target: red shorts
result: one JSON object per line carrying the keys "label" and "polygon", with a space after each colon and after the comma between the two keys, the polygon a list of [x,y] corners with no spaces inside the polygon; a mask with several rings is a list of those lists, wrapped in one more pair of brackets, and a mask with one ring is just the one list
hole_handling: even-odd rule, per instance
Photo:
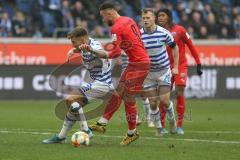
{"label": "red shorts", "polygon": [[175,82],[175,86],[186,86],[187,76],[188,69],[186,68],[179,68],[179,74],[178,74],[174,76],[173,75],[172,82],[172,86]]}
{"label": "red shorts", "polygon": [[123,82],[126,90],[131,94],[136,94],[142,91],[142,87],[143,83],[149,72],[150,67],[150,63],[146,63],[142,62],[143,63],[129,63],[128,65],[122,74],[120,78],[120,82]]}

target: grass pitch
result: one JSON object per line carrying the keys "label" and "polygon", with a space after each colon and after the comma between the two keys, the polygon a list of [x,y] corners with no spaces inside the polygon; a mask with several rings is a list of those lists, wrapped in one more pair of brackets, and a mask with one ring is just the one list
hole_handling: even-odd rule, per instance
{"label": "grass pitch", "polygon": [[[79,125],[75,125],[68,137],[68,142],[65,144],[59,144],[47,145],[41,144],[42,140],[47,138],[58,132],[62,125],[62,121],[57,118],[54,113],[55,105],[58,101],[0,101],[0,160],[57,160],[76,159],[95,160],[99,159],[104,160],[122,160],[126,159],[139,160],[154,160],[158,159],[165,160],[239,160],[240,154],[240,123],[239,119],[240,109],[240,100],[187,100],[187,111],[186,118],[184,123],[185,135],[167,135],[161,138],[155,137],[155,130],[147,127],[145,123],[138,127],[140,134],[140,139],[126,147],[121,147],[119,144],[123,136],[126,132],[127,128],[126,122],[123,118],[124,112],[123,107],[118,111],[108,125],[106,134],[96,134],[91,141],[91,145],[86,147],[74,148],[70,143],[71,134],[77,130]],[[139,108],[142,112],[141,104],[139,102]],[[88,123],[97,121],[95,119]],[[190,109],[192,113],[190,117]]]}

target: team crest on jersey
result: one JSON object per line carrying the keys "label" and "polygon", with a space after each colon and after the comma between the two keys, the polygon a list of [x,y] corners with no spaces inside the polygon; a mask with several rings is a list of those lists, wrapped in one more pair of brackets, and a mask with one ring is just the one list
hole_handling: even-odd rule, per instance
{"label": "team crest on jersey", "polygon": [[112,41],[117,41],[117,35],[116,34],[112,34]]}
{"label": "team crest on jersey", "polygon": [[161,39],[157,39],[156,43],[159,45],[164,45],[164,43]]}

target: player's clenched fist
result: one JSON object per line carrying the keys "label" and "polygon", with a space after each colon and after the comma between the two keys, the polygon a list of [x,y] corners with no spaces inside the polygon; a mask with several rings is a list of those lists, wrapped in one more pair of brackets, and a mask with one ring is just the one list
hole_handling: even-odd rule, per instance
{"label": "player's clenched fist", "polygon": [[78,48],[80,49],[78,50],[87,51],[89,52],[90,50],[90,46],[87,44],[81,44]]}
{"label": "player's clenched fist", "polygon": [[66,61],[68,62],[70,58],[71,57],[76,53],[80,51],[80,50],[76,48],[73,48],[69,50],[67,54],[67,60]]}

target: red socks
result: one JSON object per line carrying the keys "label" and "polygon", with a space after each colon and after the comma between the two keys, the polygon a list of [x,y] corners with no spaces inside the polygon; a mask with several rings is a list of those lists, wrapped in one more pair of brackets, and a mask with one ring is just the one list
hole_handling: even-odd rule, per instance
{"label": "red socks", "polygon": [[122,100],[122,99],[119,95],[114,93],[111,98],[108,102],[108,103],[104,111],[103,117],[107,119],[108,120],[110,120],[114,113],[117,111],[121,104]]}
{"label": "red socks", "polygon": [[[137,111],[136,102],[134,101],[132,102],[125,102],[125,107],[126,117],[128,124],[128,129],[131,130],[135,129],[136,127],[136,121]],[[104,113],[103,117],[107,119],[108,120],[110,120],[114,113],[117,111],[121,104],[122,99],[119,95],[115,94],[113,94],[106,107]]]}
{"label": "red socks", "polygon": [[165,105],[161,102],[160,101],[159,107],[160,113],[160,117],[161,123],[163,128],[165,128],[165,122],[166,110]]}
{"label": "red socks", "polygon": [[[178,118],[177,123],[177,127],[182,127],[183,120],[185,112],[185,97],[183,96],[177,96],[177,102],[176,109]],[[165,107],[161,102],[159,106],[160,109],[161,123],[164,128],[165,126],[165,119],[166,111]]]}
{"label": "red socks", "polygon": [[131,130],[135,129],[136,127],[136,122],[137,110],[136,103],[135,101],[133,102],[125,102],[125,107],[126,117],[128,124],[128,129]]}
{"label": "red socks", "polygon": [[178,127],[182,127],[183,120],[185,111],[185,97],[183,96],[177,96],[177,105],[176,109],[178,117],[177,126]]}

